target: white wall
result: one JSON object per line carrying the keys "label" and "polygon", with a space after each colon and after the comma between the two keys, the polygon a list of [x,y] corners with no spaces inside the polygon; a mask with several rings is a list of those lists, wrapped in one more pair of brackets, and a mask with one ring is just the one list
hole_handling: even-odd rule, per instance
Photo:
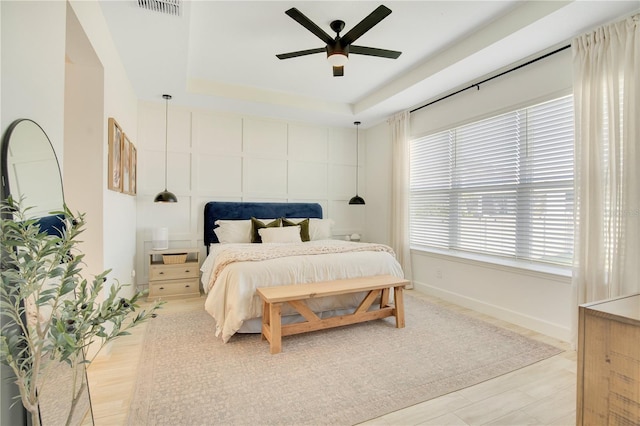
{"label": "white wall", "polygon": [[532,103],[545,101],[554,97],[565,95],[572,92],[572,74],[571,49],[567,49],[515,71],[482,84],[479,89],[473,88],[410,114],[410,132],[412,137],[418,137],[444,130],[468,122],[476,121]]}
{"label": "white wall", "polygon": [[[203,205],[209,201],[319,202],[322,206],[324,215],[336,221],[333,231],[335,239],[356,232],[368,238],[365,228],[366,208],[362,206],[348,206],[348,200],[355,194],[356,152],[356,128],[331,128],[182,107],[177,104],[178,99],[169,100],[168,163],[168,189],[178,197],[178,204],[153,203],[153,199],[164,187],[165,103],[160,97],[157,103],[143,102],[139,103],[138,158],[138,197],[137,258],[138,286],[142,288],[148,284],[147,252],[152,248],[153,230],[159,227],[169,227],[170,247],[199,247],[204,259],[203,232]],[[359,192],[366,200],[365,169],[361,163]],[[363,164],[368,153],[362,130],[360,136],[360,158]]]}
{"label": "white wall", "polygon": [[[103,68],[103,78],[101,87],[86,88],[87,81],[79,79],[70,81],[75,86],[70,89],[82,93],[77,96],[90,96],[97,89],[104,99],[95,107],[100,110],[101,121],[90,128],[83,129],[87,136],[85,143],[92,145],[87,150],[94,157],[85,164],[98,169],[98,174],[90,173],[96,183],[92,191],[79,190],[74,198],[77,205],[72,208],[82,211],[94,211],[94,214],[86,217],[88,227],[98,227],[97,236],[92,242],[102,248],[101,265],[96,265],[90,271],[97,273],[105,269],[111,269],[109,284],[117,281],[124,285],[134,282],[131,276],[135,263],[136,198],[132,196],[112,191],[107,189],[107,152],[108,140],[107,125],[109,116],[115,118],[134,144],[137,137],[138,119],[137,99],[112,40],[98,2],[72,1],[70,5],[81,27],[82,32],[90,44],[90,48]],[[135,286],[126,287],[123,295],[132,296]],[[79,173],[74,179],[85,179],[85,174]],[[76,69],[87,64],[75,64]],[[70,37],[76,37],[72,31]]]}
{"label": "white wall", "polygon": [[391,244],[391,208],[392,174],[391,166],[392,162],[392,154],[391,131],[388,123],[384,122],[372,128],[366,130],[365,134],[366,142],[366,155],[365,159],[366,169],[366,186],[369,190],[365,199],[367,215],[366,220],[366,233],[370,241],[386,244]]}
{"label": "white wall", "polygon": [[[421,251],[413,249],[412,254],[413,282],[416,289],[456,303],[564,340],[570,340],[570,277],[485,263],[478,261]],[[417,137],[514,109],[527,103],[541,101],[571,93],[571,50],[566,50],[545,59],[482,85],[480,90],[469,90],[411,114],[410,130],[412,137]],[[378,152],[367,157],[367,167],[370,173],[367,184],[371,189],[375,184],[376,190],[370,192],[369,199],[377,208],[368,210],[367,233],[377,235],[381,240],[388,232],[389,210],[383,207],[390,204],[390,193],[384,184],[379,188],[381,181],[391,176],[391,148],[390,133],[387,124],[382,124],[368,131],[369,149],[375,148]]]}
{"label": "white wall", "polygon": [[[0,120],[3,136],[11,122],[20,118],[29,118],[39,123],[49,137],[62,167],[64,163],[63,142],[63,119],[64,85],[65,16],[66,11],[64,2],[2,2],[0,4],[1,58],[0,73],[1,83]],[[19,404],[11,407],[14,402],[11,397],[17,393],[17,388],[6,379],[13,375],[8,368],[3,365],[1,379],[1,424],[22,424],[22,408]]]}
{"label": "white wall", "polygon": [[6,130],[10,123],[19,118],[29,118],[39,123],[49,137],[62,166],[64,162],[63,143],[63,123],[64,81],[65,23],[66,7],[63,2],[0,2],[2,14],[1,31],[1,51],[2,59],[0,76],[2,89],[1,110],[2,133]]}
{"label": "white wall", "polygon": [[71,8],[68,6],[66,29],[66,57],[64,117],[64,145],[66,161],[62,172],[65,186],[65,201],[72,211],[84,213],[88,224],[77,248],[84,253],[84,275],[91,283],[92,277],[104,270],[104,257],[103,234],[101,225],[104,216],[103,212],[102,193],[98,188],[102,188],[102,141],[104,106],[104,70]]}

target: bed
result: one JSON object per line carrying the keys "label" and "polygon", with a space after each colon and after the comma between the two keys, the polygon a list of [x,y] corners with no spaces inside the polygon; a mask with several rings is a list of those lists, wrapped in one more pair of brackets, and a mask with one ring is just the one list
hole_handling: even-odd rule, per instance
{"label": "bed", "polygon": [[[260,287],[327,281],[339,279],[388,274],[399,277],[405,276],[390,247],[382,244],[351,242],[331,239],[331,220],[323,218],[321,205],[314,203],[207,202],[204,211],[204,241],[208,255],[201,268],[203,288],[206,294],[205,309],[216,321],[216,335],[226,342],[236,333],[261,333],[262,302],[255,290]],[[314,299],[309,302],[309,306],[320,318],[350,312],[364,299],[365,292],[347,295]],[[283,324],[301,321],[300,316],[291,308],[286,305],[283,309]],[[263,242],[257,244],[249,241],[262,235]]]}

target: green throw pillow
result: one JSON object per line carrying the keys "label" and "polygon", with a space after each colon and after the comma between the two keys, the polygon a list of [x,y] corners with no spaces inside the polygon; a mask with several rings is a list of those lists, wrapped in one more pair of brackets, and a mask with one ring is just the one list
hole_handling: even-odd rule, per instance
{"label": "green throw pillow", "polygon": [[309,224],[310,222],[308,218],[296,223],[285,218],[282,218],[282,223],[283,227],[294,226],[300,226],[300,232],[301,240],[304,242],[310,241]]}
{"label": "green throw pillow", "polygon": [[281,227],[281,219],[279,218],[267,224],[263,223],[263,222],[251,216],[251,243],[262,243],[261,235],[260,237],[258,230],[262,228]]}

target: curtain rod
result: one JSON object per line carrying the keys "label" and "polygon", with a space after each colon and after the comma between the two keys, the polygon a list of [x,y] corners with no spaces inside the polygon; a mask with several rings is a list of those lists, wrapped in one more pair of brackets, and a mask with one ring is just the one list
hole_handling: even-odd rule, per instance
{"label": "curtain rod", "polygon": [[444,96],[414,109],[408,112],[413,113],[421,109],[431,105],[455,95],[467,90],[474,88],[480,89],[480,85],[514,71],[534,63],[538,61],[560,52],[572,46],[569,44],[550,52],[515,67],[502,72],[494,76],[485,79],[479,82]]}

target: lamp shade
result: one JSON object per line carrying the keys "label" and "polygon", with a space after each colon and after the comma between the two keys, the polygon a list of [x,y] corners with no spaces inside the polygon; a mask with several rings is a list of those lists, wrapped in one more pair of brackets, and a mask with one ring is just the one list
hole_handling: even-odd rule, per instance
{"label": "lamp shade", "polygon": [[171,192],[170,192],[165,189],[166,190],[162,191],[155,196],[154,201],[155,202],[169,203],[176,202],[178,201],[176,196]]}

